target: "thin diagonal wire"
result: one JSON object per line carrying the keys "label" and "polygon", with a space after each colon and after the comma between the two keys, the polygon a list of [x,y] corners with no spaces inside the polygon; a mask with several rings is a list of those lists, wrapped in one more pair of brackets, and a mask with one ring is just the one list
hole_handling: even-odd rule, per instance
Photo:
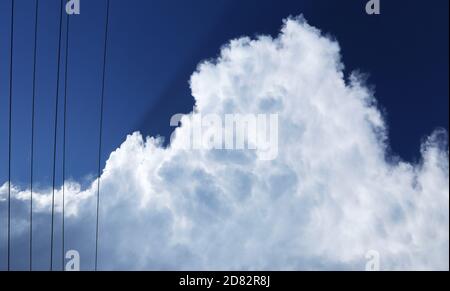
{"label": "thin diagonal wire", "polygon": [[11,259],[10,261],[11,247],[11,165],[12,143],[12,103],[13,99],[12,96],[13,92],[12,88],[13,84],[13,58],[14,26],[14,6],[15,2],[12,0],[11,9],[11,14],[10,49],[10,64],[9,68],[10,72],[9,97],[9,134],[8,157],[8,227],[7,225],[8,230],[7,237],[8,237],[7,248],[7,266],[9,272],[11,270],[10,265]]}
{"label": "thin diagonal wire", "polygon": [[52,200],[51,223],[51,233],[50,256],[50,270],[53,271],[53,256],[54,234],[54,223],[55,201],[55,197],[56,175],[56,161],[57,139],[58,117],[59,97],[60,75],[60,69],[61,47],[62,25],[62,20],[63,0],[61,0],[60,8],[59,31],[58,45],[57,60],[57,78],[56,95],[55,108],[54,131],[53,154],[53,175],[52,180],[53,178],[52,185],[53,183],[52,192]]}
{"label": "thin diagonal wire", "polygon": [[67,116],[67,105],[68,71],[68,65],[69,43],[69,20],[70,18],[68,14],[66,18],[67,19],[66,24],[66,44],[65,61],[64,82],[65,86],[64,93],[64,99],[63,136],[63,160],[62,171],[63,169],[62,180],[63,184],[62,191],[62,268],[64,271],[65,251],[65,188],[66,166],[66,138]]}
{"label": "thin diagonal wire", "polygon": [[102,80],[101,101],[100,123],[99,136],[98,161],[97,189],[97,198],[96,221],[96,234],[95,257],[95,271],[99,270],[98,269],[98,252],[99,230],[99,221],[100,199],[100,192],[101,158],[102,145],[103,127],[103,121],[105,89],[106,62],[107,58],[107,45],[108,41],[109,21],[109,16],[110,2],[111,1],[107,0],[106,7],[106,22],[105,26],[104,47],[103,70]]}
{"label": "thin diagonal wire", "polygon": [[35,110],[36,88],[36,70],[37,48],[37,44],[38,22],[38,18],[39,0],[36,0],[35,10],[35,21],[34,44],[34,53],[33,76],[33,84],[32,106],[31,129],[31,151],[30,174],[30,226],[29,259],[29,270],[32,271],[33,259],[32,255],[33,249],[33,203],[34,167],[34,154],[35,120]]}

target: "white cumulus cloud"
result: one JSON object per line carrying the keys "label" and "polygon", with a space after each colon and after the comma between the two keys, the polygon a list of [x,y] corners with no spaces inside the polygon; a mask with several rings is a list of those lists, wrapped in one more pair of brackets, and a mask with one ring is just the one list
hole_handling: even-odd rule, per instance
{"label": "white cumulus cloud", "polygon": [[[422,162],[415,164],[386,158],[387,138],[385,122],[372,93],[356,73],[348,78],[344,76],[338,43],[323,35],[300,18],[286,20],[278,37],[239,38],[222,48],[219,59],[202,63],[191,77],[191,89],[196,101],[196,110],[191,114],[261,114],[279,114],[279,150],[277,159],[270,161],[259,160],[254,151],[198,150],[182,150],[180,145],[188,139],[188,116],[184,117],[171,146],[164,148],[160,140],[134,133],[110,156],[101,178],[100,267],[104,269],[128,269],[149,270],[168,269],[223,270],[333,270],[337,269],[364,270],[366,253],[373,249],[381,255],[381,268],[388,270],[449,269],[449,172],[447,135],[443,130],[432,133],[422,146]],[[85,190],[76,183],[70,183],[67,196],[69,228],[75,232],[77,223],[95,214],[96,181]],[[91,233],[82,230],[74,239],[91,255]],[[36,195],[40,212],[48,212],[50,200],[49,192]],[[13,196],[25,202],[30,195],[14,187]],[[5,203],[6,185],[0,188],[0,203]],[[27,235],[25,227],[22,235]]]}

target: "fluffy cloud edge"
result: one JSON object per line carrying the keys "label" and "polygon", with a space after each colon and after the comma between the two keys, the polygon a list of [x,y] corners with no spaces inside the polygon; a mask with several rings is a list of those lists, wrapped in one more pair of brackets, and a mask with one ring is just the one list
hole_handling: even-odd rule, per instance
{"label": "fluffy cloud edge", "polygon": [[[358,268],[368,250],[375,249],[382,253],[386,269],[448,269],[449,194],[448,189],[448,136],[444,130],[438,130],[422,143],[422,160],[416,165],[401,160],[391,161],[386,160],[387,137],[383,118],[376,106],[374,96],[357,75],[351,75],[349,82],[345,81],[338,43],[327,38],[300,17],[287,19],[278,38],[261,36],[256,39],[242,38],[234,40],[222,49],[220,57],[214,61],[203,62],[191,78],[192,93],[196,100],[196,110],[191,114],[208,113],[279,111],[286,129],[281,131],[283,155],[276,161],[265,163],[255,161],[252,153],[225,154],[206,151],[194,153],[163,147],[160,139],[134,133],[110,156],[102,175],[102,193],[108,193],[107,199],[103,200],[103,212],[111,221],[104,227],[112,232],[107,238],[115,243],[105,247],[124,267],[140,269],[167,268],[298,269]],[[96,181],[84,190],[77,182],[68,182],[66,190],[66,215],[76,222],[94,202]],[[51,190],[35,193],[37,212],[47,213],[50,209]],[[29,201],[29,191],[12,186],[12,198],[24,202]],[[270,233],[264,234],[255,218],[246,214],[251,211],[268,226]],[[181,126],[173,143],[183,142],[187,135]],[[0,186],[0,203],[5,202],[7,183]],[[138,244],[159,237],[162,241],[149,243],[151,248]],[[60,211],[61,188],[56,193],[57,211]],[[147,230],[151,222],[159,224],[152,230]],[[110,215],[120,210],[125,212],[118,217]],[[127,229],[132,225],[144,234]],[[334,148],[324,146],[332,139]],[[231,250],[235,250],[238,256],[230,257]],[[115,269],[114,263],[110,261],[109,268]],[[304,117],[294,108],[301,108]],[[296,138],[301,141],[298,148]]]}

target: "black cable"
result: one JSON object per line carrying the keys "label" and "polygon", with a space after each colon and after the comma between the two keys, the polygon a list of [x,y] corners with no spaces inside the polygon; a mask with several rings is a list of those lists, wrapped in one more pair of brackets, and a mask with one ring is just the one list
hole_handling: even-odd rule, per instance
{"label": "black cable", "polygon": [[109,20],[109,12],[110,2],[111,1],[107,0],[106,15],[106,20],[104,42],[104,47],[103,70],[102,80],[101,99],[100,126],[99,133],[98,163],[97,189],[97,198],[96,221],[96,234],[95,257],[95,271],[99,270],[98,269],[98,251],[99,229],[99,219],[100,197],[100,187],[101,165],[102,138],[103,132],[103,120],[104,106],[105,84],[106,67],[107,51],[108,34]]}
{"label": "black cable", "polygon": [[34,53],[33,76],[33,84],[32,107],[31,130],[31,151],[30,174],[30,237],[29,248],[30,246],[29,253],[29,270],[32,271],[32,255],[33,247],[32,249],[33,235],[33,192],[34,160],[34,147],[35,125],[35,110],[36,88],[36,69],[37,47],[38,20],[39,0],[36,0],[35,10],[35,24],[34,47]]}
{"label": "black cable", "polygon": [[14,0],[12,0],[11,9],[11,24],[10,47],[10,71],[9,104],[9,131],[8,166],[8,227],[7,225],[8,231],[7,235],[8,239],[7,248],[8,253],[7,256],[7,263],[8,271],[10,271],[10,264],[11,242],[11,169],[12,137],[12,97],[13,75],[13,45],[14,37],[13,39],[14,31]]}
{"label": "black cable", "polygon": [[53,183],[52,198],[51,225],[51,235],[50,256],[50,270],[53,271],[53,253],[54,231],[54,221],[55,199],[56,166],[57,132],[58,118],[59,96],[60,74],[60,68],[61,46],[62,22],[63,4],[64,0],[61,0],[60,10],[59,31],[58,47],[57,58],[57,78],[56,95],[55,110],[54,129],[54,133],[53,156],[53,177],[52,185]]}
{"label": "black cable", "polygon": [[65,64],[64,79],[65,77],[64,101],[63,134],[63,159],[62,172],[63,170],[62,179],[63,184],[62,189],[62,269],[64,272],[65,252],[65,187],[66,165],[66,138],[67,104],[67,95],[68,65],[69,43],[69,20],[70,18],[68,14],[66,18],[67,19],[66,24],[66,45]]}

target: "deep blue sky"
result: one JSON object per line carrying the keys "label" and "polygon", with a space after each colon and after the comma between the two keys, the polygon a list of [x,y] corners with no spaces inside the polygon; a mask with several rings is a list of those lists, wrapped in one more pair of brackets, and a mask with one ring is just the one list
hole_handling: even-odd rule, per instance
{"label": "deep blue sky", "polygon": [[[124,140],[127,134],[137,130],[149,135],[170,135],[169,120],[174,113],[189,112],[193,105],[188,84],[189,78],[199,62],[217,56],[221,46],[233,38],[246,35],[270,34],[275,36],[286,16],[303,14],[310,24],[335,37],[340,43],[347,72],[357,69],[369,74],[369,83],[375,86],[377,99],[387,113],[392,151],[408,161],[418,161],[421,140],[439,126],[448,129],[448,104],[449,100],[448,77],[449,52],[448,29],[448,1],[382,0],[382,15],[369,17],[364,10],[366,0],[327,1],[323,0],[177,0],[111,0],[111,22],[107,65],[103,162]],[[103,54],[103,29],[105,18],[105,0],[81,0],[81,15],[71,17],[69,43],[67,177],[87,182],[96,171],[102,58]],[[39,16],[37,75],[36,132],[35,179],[41,188],[51,184],[53,120],[56,82],[56,61],[59,0],[41,0]],[[13,89],[13,143],[12,170],[14,183],[26,186],[29,179],[32,69],[34,20],[34,0],[16,0]],[[10,10],[11,0],[0,0],[0,184],[7,180],[7,165],[8,119]]]}

